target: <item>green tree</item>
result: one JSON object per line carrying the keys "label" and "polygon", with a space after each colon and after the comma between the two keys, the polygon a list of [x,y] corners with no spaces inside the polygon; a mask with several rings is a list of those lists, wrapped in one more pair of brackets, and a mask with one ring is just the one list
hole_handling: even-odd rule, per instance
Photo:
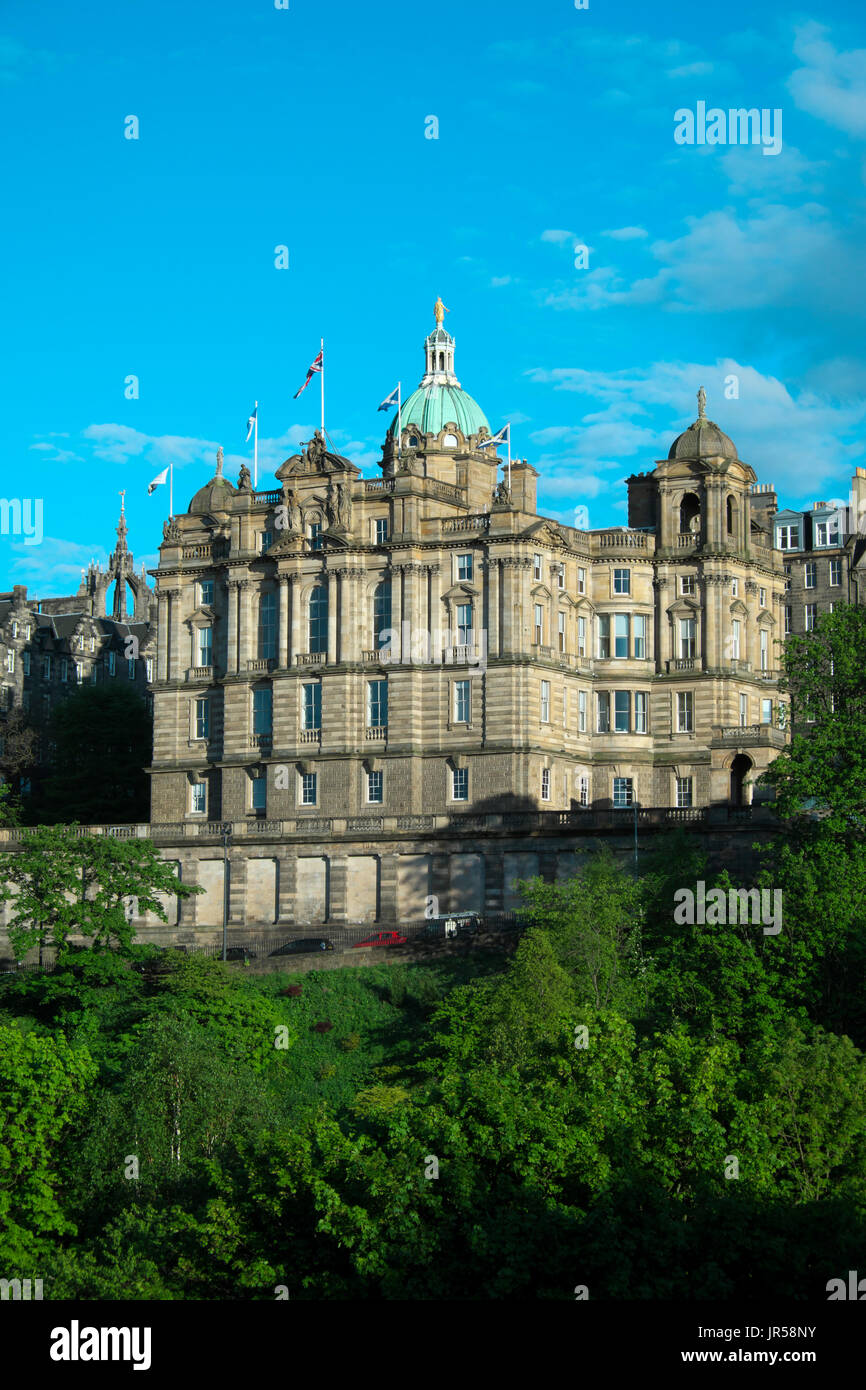
{"label": "green tree", "polygon": [[57,706],[52,719],[50,736],[55,746],[53,774],[45,780],[39,813],[46,820],[55,823],[69,822],[94,823],[147,821],[149,814],[149,783],[145,770],[152,758],[152,719],[142,698],[125,683],[118,682],[75,689]]}

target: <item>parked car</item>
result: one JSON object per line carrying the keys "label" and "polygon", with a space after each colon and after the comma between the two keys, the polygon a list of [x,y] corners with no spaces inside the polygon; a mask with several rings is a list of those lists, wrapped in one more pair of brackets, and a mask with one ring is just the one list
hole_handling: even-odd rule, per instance
{"label": "parked car", "polygon": [[269,952],[269,957],[274,957],[324,951],[330,951],[335,949],[334,945],[330,940],[319,938],[304,938],[291,941]]}
{"label": "parked car", "polygon": [[455,913],[453,914],[443,914],[430,920],[425,927],[425,937],[442,938],[447,939],[466,934],[475,934],[481,929],[481,920],[477,913]]}
{"label": "parked car", "polygon": [[241,961],[246,962],[257,958],[257,953],[242,946],[231,946],[226,949],[225,961]]}
{"label": "parked car", "polygon": [[363,940],[353,943],[353,948],[366,947],[381,947],[405,945],[408,941],[407,937],[395,931],[384,931],[375,934]]}

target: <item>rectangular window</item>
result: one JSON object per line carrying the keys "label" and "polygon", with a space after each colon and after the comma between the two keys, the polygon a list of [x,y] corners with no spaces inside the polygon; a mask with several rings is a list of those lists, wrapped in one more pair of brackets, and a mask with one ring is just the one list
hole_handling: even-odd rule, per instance
{"label": "rectangular window", "polygon": [[834,587],[842,585],[842,563],[841,559],[830,559],[830,585]]}
{"label": "rectangular window", "polygon": [[635,702],[634,733],[648,733],[648,693],[639,691],[634,696]]}
{"label": "rectangular window", "polygon": [[[319,551],[322,547],[322,542],[321,538],[322,526],[321,522],[310,522],[308,529],[308,533],[310,549],[314,551]],[[316,774],[309,774],[314,776]]]}
{"label": "rectangular window", "polygon": [[84,674],[84,667],[83,662],[76,660],[74,664],[75,680],[76,684],[81,684],[83,682]]}
{"label": "rectangular window", "polygon": [[550,769],[544,768],[541,773],[541,801],[550,801]]}
{"label": "rectangular window", "polygon": [[680,659],[693,659],[696,655],[696,618],[690,617],[679,620],[680,642]]}
{"label": "rectangular window", "polygon": [[626,733],[630,732],[630,691],[615,691],[614,696],[614,731]]}
{"label": "rectangular window", "polygon": [[453,723],[469,723],[470,718],[471,684],[470,680],[461,680],[453,682]]}
{"label": "rectangular window", "polygon": [[25,676],[30,676],[30,671],[31,658],[29,652],[24,651],[21,653],[22,671]]}
{"label": "rectangular window", "polygon": [[305,773],[301,775],[301,805],[315,805],[317,798],[317,773]]}
{"label": "rectangular window", "polygon": [[321,731],[322,691],[321,682],[311,682],[302,684],[302,728],[306,731]]}
{"label": "rectangular window", "polygon": [[690,808],[693,804],[693,779],[689,777],[676,778],[676,806],[679,808]]}
{"label": "rectangular window", "polygon": [[377,518],[375,521],[375,544],[380,545],[384,544],[389,540],[388,527],[389,523],[387,518]]}
{"label": "rectangular window", "polygon": [[578,655],[585,657],[587,654],[587,622],[586,618],[582,616],[578,618]]}
{"label": "rectangular window", "polygon": [[827,521],[815,522],[815,547],[825,547],[828,545],[829,529]]}
{"label": "rectangular window", "polygon": [[258,638],[258,658],[263,659],[273,659],[276,655],[276,647],[277,597],[274,592],[267,591],[260,594],[259,607]]}
{"label": "rectangular window", "polygon": [[472,604],[459,604],[456,609],[457,619],[457,644],[463,646],[471,646],[473,642]]}
{"label": "rectangular window", "polygon": [[213,629],[210,625],[199,627],[197,631],[198,639],[198,665],[201,667],[207,667],[212,665],[212,637]]}
{"label": "rectangular window", "polygon": [[748,723],[748,695],[741,693],[739,697],[739,721],[740,727],[746,727]]}
{"label": "rectangular window", "polygon": [[597,731],[600,733],[610,733],[610,693],[601,691],[597,695]]}
{"label": "rectangular window", "polygon": [[630,570],[623,568],[614,568],[613,575],[613,593],[616,595],[626,595],[630,594]]}
{"label": "rectangular window", "polygon": [[200,606],[212,606],[214,599],[214,583],[213,579],[205,579],[200,581],[199,589],[200,591]]}
{"label": "rectangular window", "polygon": [[785,583],[785,591],[787,592],[791,590],[792,586],[792,575],[791,566],[786,564],[783,568],[784,569]]}
{"label": "rectangular window", "polygon": [[250,779],[251,791],[251,809],[257,812],[264,812],[266,808],[266,776],[262,773],[258,773]]}
{"label": "rectangular window", "polygon": [[90,669],[90,679],[92,684],[97,684],[98,672],[96,663],[94,663]]}
{"label": "rectangular window", "polygon": [[558,565],[557,577],[558,579],[558,587],[561,591],[565,589],[565,566],[563,562]]}
{"label": "rectangular window", "polygon": [[581,806],[588,806],[589,802],[589,779],[587,775],[582,775],[579,777],[578,792],[578,799]]}
{"label": "rectangular window", "polygon": [[808,561],[804,567],[804,588],[814,588],[817,584],[817,563],[813,561]]}
{"label": "rectangular window", "polygon": [[273,533],[269,530],[259,533],[259,553],[264,554],[269,549],[273,542]]}
{"label": "rectangular window", "polygon": [[681,578],[681,587],[680,592],[684,595],[695,595],[696,581],[694,575],[683,575]]}
{"label": "rectangular window", "polygon": [[677,732],[693,732],[694,716],[694,697],[692,692],[677,692]]}
{"label": "rectangular window", "polygon": [[153,680],[153,658],[149,657],[146,660],[146,680],[149,685]]}
{"label": "rectangular window", "polygon": [[367,726],[373,728],[383,728],[388,726],[388,691],[387,680],[383,679],[368,681],[367,692]]}
{"label": "rectangular window", "polygon": [[209,700],[206,696],[195,700],[195,732],[194,737],[197,739],[205,739],[209,738]]}
{"label": "rectangular window", "polygon": [[579,595],[586,593],[586,573],[585,568],[579,567],[577,573],[577,591]]}
{"label": "rectangular window", "polygon": [[619,658],[628,658],[629,652],[629,614],[616,613],[614,617],[614,657]]}
{"label": "rectangular window", "polygon": [[540,718],[542,723],[548,723],[550,718],[550,681],[541,680]]}
{"label": "rectangular window", "polygon": [[383,771],[367,772],[367,802],[379,804],[383,802]]}
{"label": "rectangular window", "polygon": [[457,801],[468,801],[468,769],[459,768],[452,770],[452,800]]}
{"label": "rectangular window", "polygon": [[457,581],[472,581],[473,577],[473,555],[469,553],[457,555]]}
{"label": "rectangular window", "polygon": [[587,729],[587,692],[581,689],[578,693],[578,732],[585,733]]}
{"label": "rectangular window", "polygon": [[786,636],[792,632],[792,608],[790,605],[786,605],[784,609],[784,630]]}
{"label": "rectangular window", "polygon": [[191,811],[194,813],[206,813],[206,783],[202,782],[194,782],[191,787]]}
{"label": "rectangular window", "polygon": [[108,652],[108,671],[111,676],[116,675],[116,654],[113,650]]}
{"label": "rectangular window", "polygon": [[740,620],[732,619],[731,642],[731,655],[732,659],[739,659],[741,652],[740,646],[741,638],[741,624]]}
{"label": "rectangular window", "polygon": [[127,662],[127,673],[129,679],[134,679],[136,672],[136,662],[134,658],[129,658]]}
{"label": "rectangular window", "polygon": [[632,617],[633,651],[635,659],[646,659],[647,653],[647,619],[645,615],[636,615]]}
{"label": "rectangular window", "polygon": [[539,604],[534,604],[534,641],[536,645],[541,645],[543,641],[543,607]]}
{"label": "rectangular window", "polygon": [[633,782],[631,778],[615,777],[613,781],[613,801],[614,807],[619,809],[628,808],[633,805]]}
{"label": "rectangular window", "polygon": [[602,614],[598,618],[598,659],[609,659],[610,655],[610,616]]}
{"label": "rectangular window", "polygon": [[558,649],[560,653],[565,653],[565,613],[561,611],[558,615]]}
{"label": "rectangular window", "polygon": [[257,735],[270,735],[272,731],[272,691],[269,686],[256,688],[253,693],[253,733]]}
{"label": "rectangular window", "polygon": [[733,578],[731,584],[731,595],[734,599],[738,597],[738,578]]}
{"label": "rectangular window", "polygon": [[761,628],[759,636],[760,646],[760,669],[765,672],[769,666],[769,635],[766,629]]}
{"label": "rectangular window", "polygon": [[797,550],[799,547],[799,529],[797,525],[777,525],[776,532],[777,537],[776,544],[780,550]]}
{"label": "rectangular window", "polygon": [[543,558],[541,554],[535,553],[533,557],[533,576],[534,580],[541,580],[542,576],[542,572]]}
{"label": "rectangular window", "polygon": [[11,635],[14,640],[18,637],[18,623],[16,619],[11,622]]}
{"label": "rectangular window", "polygon": [[61,658],[60,667],[60,677],[62,682],[68,682],[68,658]]}
{"label": "rectangular window", "polygon": [[817,605],[813,603],[805,605],[804,609],[805,631],[808,632],[814,629],[817,619]]}
{"label": "rectangular window", "polygon": [[759,605],[762,609],[766,608],[767,594],[766,588],[762,587],[759,590]]}
{"label": "rectangular window", "polygon": [[761,703],[761,724],[772,724],[773,708],[772,710],[773,703],[772,698],[762,698]]}
{"label": "rectangular window", "polygon": [[92,634],[89,638],[89,649],[91,653],[95,653],[95,638]]}
{"label": "rectangular window", "polygon": [[52,672],[52,659],[50,655],[43,656],[42,671],[43,679],[50,680]]}

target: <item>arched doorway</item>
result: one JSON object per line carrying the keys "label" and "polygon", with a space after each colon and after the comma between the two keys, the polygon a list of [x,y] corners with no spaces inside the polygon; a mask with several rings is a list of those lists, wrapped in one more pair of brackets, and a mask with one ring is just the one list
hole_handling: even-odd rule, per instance
{"label": "arched doorway", "polygon": [[694,493],[688,492],[682,497],[679,510],[680,514],[679,527],[681,533],[695,532],[700,526],[700,516],[701,510],[699,497]]}
{"label": "arched doorway", "polygon": [[735,806],[743,806],[747,804],[745,782],[753,766],[752,759],[742,753],[738,753],[734,758],[731,765],[731,781],[730,794],[731,804]]}

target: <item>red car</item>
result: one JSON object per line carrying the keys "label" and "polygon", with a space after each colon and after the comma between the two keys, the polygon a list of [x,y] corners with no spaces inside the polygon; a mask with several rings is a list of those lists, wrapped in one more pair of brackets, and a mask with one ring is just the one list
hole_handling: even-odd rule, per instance
{"label": "red car", "polygon": [[361,941],[353,943],[353,947],[374,947],[395,946],[407,944],[408,938],[395,931],[383,931],[375,934]]}

